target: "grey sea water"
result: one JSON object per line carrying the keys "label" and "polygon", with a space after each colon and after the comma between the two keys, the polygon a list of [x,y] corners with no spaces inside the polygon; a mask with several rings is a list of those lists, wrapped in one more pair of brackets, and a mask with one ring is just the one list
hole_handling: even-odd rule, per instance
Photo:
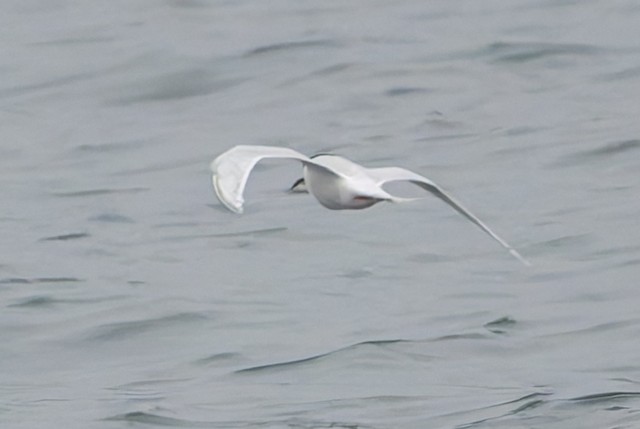
{"label": "grey sea water", "polygon": [[[281,428],[640,428],[640,5],[631,0],[539,1],[267,1],[145,0],[135,1],[3,0],[0,23],[0,428],[111,428],[134,427]],[[312,197],[284,192],[301,173],[296,162],[266,162],[257,168],[247,189],[245,215],[227,213],[212,194],[208,164],[216,155],[236,144],[284,145],[308,154],[332,151],[369,166],[402,165],[440,183],[533,262],[525,268],[470,223],[435,198],[355,212],[326,211]]]}

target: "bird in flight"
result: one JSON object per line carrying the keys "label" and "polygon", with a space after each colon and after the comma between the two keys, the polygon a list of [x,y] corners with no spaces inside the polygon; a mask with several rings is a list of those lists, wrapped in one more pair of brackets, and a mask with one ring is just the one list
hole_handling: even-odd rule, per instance
{"label": "bird in flight", "polygon": [[383,190],[383,185],[390,182],[405,181],[417,185],[443,201],[494,239],[525,265],[531,265],[514,248],[496,234],[483,222],[434,182],[409,170],[399,167],[367,168],[340,156],[329,154],[324,154],[308,157],[292,149],[283,147],[267,146],[239,145],[228,150],[213,160],[211,164],[213,186],[217,197],[228,209],[236,213],[242,213],[244,201],[243,194],[249,175],[256,164],[263,159],[272,158],[297,160],[303,164],[303,177],[292,186],[292,190],[306,190],[316,198],[320,204],[329,209],[336,210],[368,208],[380,202],[398,203],[416,199],[396,197]]}

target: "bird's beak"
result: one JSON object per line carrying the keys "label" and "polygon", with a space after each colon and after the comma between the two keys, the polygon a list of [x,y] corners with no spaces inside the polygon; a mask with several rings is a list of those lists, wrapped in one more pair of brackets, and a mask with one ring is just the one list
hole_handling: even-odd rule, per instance
{"label": "bird's beak", "polygon": [[304,178],[300,178],[289,188],[289,192],[296,193],[303,193],[308,192]]}

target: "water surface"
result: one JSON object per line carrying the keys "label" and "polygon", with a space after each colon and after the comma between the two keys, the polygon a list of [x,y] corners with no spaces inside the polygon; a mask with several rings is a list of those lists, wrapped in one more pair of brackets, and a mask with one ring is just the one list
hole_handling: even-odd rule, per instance
{"label": "water surface", "polygon": [[[640,271],[640,150],[637,121],[640,111],[640,8],[633,1],[338,2],[166,0],[93,2],[66,0],[8,0],[1,15],[0,152],[0,424],[8,428],[64,427],[349,428],[632,428],[640,425],[640,297],[637,278]],[[369,166],[402,165],[441,183],[534,263],[524,268],[481,232],[433,197],[400,206],[380,205],[361,212],[328,212],[310,197],[283,192],[301,174],[296,162],[267,162],[256,170],[247,189],[245,215],[229,214],[214,198],[207,165],[214,156],[236,144],[284,145],[308,154],[333,151]]]}

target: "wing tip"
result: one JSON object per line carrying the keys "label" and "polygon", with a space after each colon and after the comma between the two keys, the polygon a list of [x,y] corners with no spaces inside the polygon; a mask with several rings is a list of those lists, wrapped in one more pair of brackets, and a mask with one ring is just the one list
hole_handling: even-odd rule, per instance
{"label": "wing tip", "polygon": [[523,257],[519,252],[512,248],[509,248],[509,253],[517,259],[524,265],[528,267],[532,267],[532,263]]}
{"label": "wing tip", "polygon": [[241,197],[233,201],[233,199],[229,198],[221,187],[218,180],[217,174],[213,174],[212,178],[212,182],[214,189],[216,195],[219,201],[228,209],[233,212],[237,214],[243,214],[243,201]]}

